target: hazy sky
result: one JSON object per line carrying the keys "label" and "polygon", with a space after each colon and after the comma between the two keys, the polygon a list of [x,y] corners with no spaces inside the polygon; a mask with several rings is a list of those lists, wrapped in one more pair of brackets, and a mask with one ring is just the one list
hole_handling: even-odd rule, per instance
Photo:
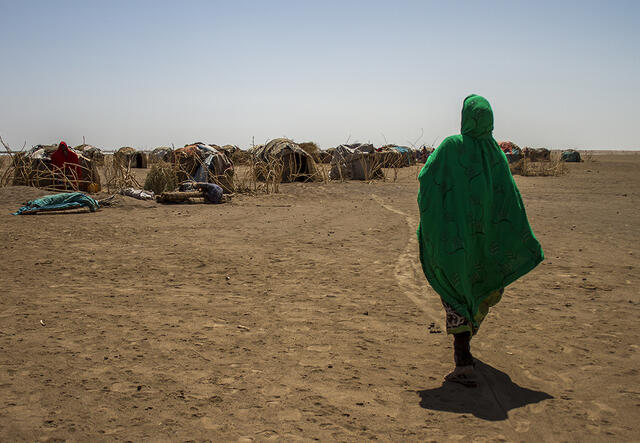
{"label": "hazy sky", "polygon": [[495,138],[512,140],[523,147],[639,149],[640,87],[640,1],[320,1],[58,1],[0,0],[0,135],[14,147],[65,140],[75,146],[83,141],[110,150],[127,144],[145,149],[174,144],[178,146],[197,141],[220,144],[236,144],[243,148],[283,135],[298,141],[313,140],[324,149],[349,141],[408,144],[414,142],[431,144],[459,131],[461,102],[470,92],[486,96],[495,112]]}

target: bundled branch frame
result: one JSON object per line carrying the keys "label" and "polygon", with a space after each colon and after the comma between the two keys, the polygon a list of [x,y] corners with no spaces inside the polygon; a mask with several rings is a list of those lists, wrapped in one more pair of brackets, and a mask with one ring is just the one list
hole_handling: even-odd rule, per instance
{"label": "bundled branch frame", "polygon": [[[52,167],[46,162],[37,162],[27,156],[24,148],[20,151],[13,151],[7,143],[0,137],[0,141],[8,154],[8,166],[3,165],[7,162],[7,157],[3,157],[2,174],[0,178],[0,186],[19,185],[35,187],[49,191],[64,192],[75,192],[82,188],[86,189],[91,184],[96,181],[98,172],[96,167],[90,168],[78,163],[64,163],[62,168]],[[76,172],[76,168],[80,170],[81,179]]]}

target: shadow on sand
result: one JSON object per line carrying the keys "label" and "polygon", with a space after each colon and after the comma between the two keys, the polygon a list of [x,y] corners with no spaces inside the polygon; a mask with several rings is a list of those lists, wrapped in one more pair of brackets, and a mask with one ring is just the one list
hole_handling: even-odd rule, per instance
{"label": "shadow on sand", "polygon": [[417,391],[421,398],[420,406],[426,409],[459,413],[468,413],[485,420],[496,421],[508,419],[508,411],[530,404],[553,398],[552,396],[544,392],[536,391],[521,387],[511,381],[510,376],[476,359],[475,377],[478,383],[478,387],[472,388],[466,387],[457,383],[445,382],[439,388]]}

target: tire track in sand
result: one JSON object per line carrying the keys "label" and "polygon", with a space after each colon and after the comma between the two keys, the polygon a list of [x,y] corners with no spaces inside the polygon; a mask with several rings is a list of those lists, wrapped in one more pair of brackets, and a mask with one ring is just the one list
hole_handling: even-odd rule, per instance
{"label": "tire track in sand", "polygon": [[398,258],[394,269],[394,273],[396,280],[407,297],[428,316],[429,320],[439,324],[440,322],[441,314],[435,307],[440,306],[440,302],[437,296],[429,286],[424,282],[422,282],[415,277],[422,274],[422,270],[417,259],[419,250],[415,228],[418,222],[416,218],[387,204],[378,196],[373,193],[372,198],[385,209],[403,217],[409,230],[409,239],[405,248]]}

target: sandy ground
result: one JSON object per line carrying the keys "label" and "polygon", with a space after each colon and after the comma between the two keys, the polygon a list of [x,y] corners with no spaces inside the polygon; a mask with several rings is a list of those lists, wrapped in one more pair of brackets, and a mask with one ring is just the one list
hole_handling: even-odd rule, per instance
{"label": "sandy ground", "polygon": [[640,155],[599,155],[591,162],[569,165],[570,173],[561,177],[516,177],[534,230],[548,257],[537,269],[508,288],[502,302],[492,311],[471,346],[478,359],[479,388],[473,389],[441,381],[452,366],[452,340],[443,333],[444,313],[438,298],[426,283],[419,266],[415,233],[418,218],[416,168],[404,169],[398,183],[283,184],[279,195],[236,198],[230,205],[165,205],[122,198],[118,207],[89,212],[24,216],[9,215],[24,201],[43,193],[29,188],[0,188],[0,233],[2,294],[0,298],[0,441],[294,441],[298,440],[347,441],[637,441],[640,429],[639,287],[640,245]]}

